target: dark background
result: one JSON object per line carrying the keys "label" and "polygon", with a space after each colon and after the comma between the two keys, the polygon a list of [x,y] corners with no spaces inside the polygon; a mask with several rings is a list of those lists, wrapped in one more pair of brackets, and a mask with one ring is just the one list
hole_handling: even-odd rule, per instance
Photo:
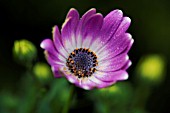
{"label": "dark background", "polygon": [[[17,85],[18,81],[20,78],[20,74],[24,69],[19,65],[14,62],[12,56],[12,49],[14,41],[20,39],[25,39],[29,40],[35,44],[38,49],[38,57],[37,61],[45,61],[43,51],[39,46],[41,41],[47,37],[51,38],[51,31],[53,26],[56,25],[61,26],[69,9],[73,7],[77,9],[81,15],[89,9],[92,8],[96,8],[98,12],[102,13],[104,16],[108,13],[114,9],[120,9],[124,11],[124,15],[128,16],[132,19],[132,23],[128,31],[131,33],[135,41],[133,46],[129,53],[131,59],[133,64],[128,71],[132,75],[133,71],[139,60],[143,55],[150,54],[160,54],[164,55],[167,59],[167,72],[165,81],[158,87],[154,89],[154,91],[149,98],[147,105],[147,110],[153,113],[170,113],[170,75],[169,77],[170,70],[169,70],[170,52],[170,1],[166,0],[47,0],[0,0],[0,87],[3,91],[3,89],[15,90],[18,86]],[[130,76],[129,80],[133,80],[133,76],[132,76]]]}

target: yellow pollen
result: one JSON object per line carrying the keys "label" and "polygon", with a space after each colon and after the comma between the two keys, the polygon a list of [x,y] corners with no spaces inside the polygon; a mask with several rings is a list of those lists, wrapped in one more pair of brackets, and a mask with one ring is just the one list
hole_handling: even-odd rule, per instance
{"label": "yellow pollen", "polygon": [[71,59],[72,58],[68,58],[69,62]]}
{"label": "yellow pollen", "polygon": [[66,67],[64,67],[63,70],[66,71]]}
{"label": "yellow pollen", "polygon": [[84,77],[84,73],[80,74],[83,76],[81,77]]}

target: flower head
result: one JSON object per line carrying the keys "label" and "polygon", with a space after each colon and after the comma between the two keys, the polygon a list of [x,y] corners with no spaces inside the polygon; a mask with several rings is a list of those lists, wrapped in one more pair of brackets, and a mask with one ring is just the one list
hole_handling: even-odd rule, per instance
{"label": "flower head", "polygon": [[46,39],[41,43],[41,47],[45,50],[45,54],[48,62],[51,66],[55,77],[60,77],[65,76],[70,82],[75,84],[75,85],[85,89],[101,88],[109,86],[120,80],[125,80],[128,78],[128,74],[125,70],[132,64],[127,54],[132,45],[133,40],[130,34],[125,32],[129,26],[131,21],[129,17],[123,17],[123,14],[121,10],[114,10],[104,17],[93,8],[88,11],[79,19],[79,14],[76,9],[71,8],[68,13],[65,21],[60,32],[57,26],[54,26],[53,31],[53,41],[50,39]]}

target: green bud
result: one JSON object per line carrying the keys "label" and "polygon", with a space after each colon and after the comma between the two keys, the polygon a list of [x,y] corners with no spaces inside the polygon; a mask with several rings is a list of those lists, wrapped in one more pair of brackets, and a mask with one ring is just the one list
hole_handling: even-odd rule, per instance
{"label": "green bud", "polygon": [[51,70],[49,66],[45,63],[39,63],[35,64],[35,66],[33,67],[33,71],[35,75],[39,80],[44,81],[45,79],[45,81],[50,79],[52,76]]}
{"label": "green bud", "polygon": [[142,82],[145,83],[150,84],[154,84],[152,85],[158,84],[163,81],[166,70],[166,62],[164,57],[159,55],[150,55],[146,56],[142,57],[142,58],[139,63],[137,67],[137,75],[140,75],[140,77],[139,77]]}
{"label": "green bud", "polygon": [[35,46],[30,41],[23,39],[22,40],[18,40],[14,42],[13,53],[15,59],[21,63],[25,64],[23,63],[29,63],[35,59],[37,54],[37,50]]}

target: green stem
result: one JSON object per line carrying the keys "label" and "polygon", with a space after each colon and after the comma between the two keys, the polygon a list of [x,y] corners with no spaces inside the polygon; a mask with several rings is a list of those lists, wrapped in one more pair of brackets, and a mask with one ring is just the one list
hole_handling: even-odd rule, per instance
{"label": "green stem", "polygon": [[70,92],[68,99],[64,107],[63,108],[62,113],[68,113],[71,103],[71,101],[74,95],[74,87],[75,86],[71,85]]}

